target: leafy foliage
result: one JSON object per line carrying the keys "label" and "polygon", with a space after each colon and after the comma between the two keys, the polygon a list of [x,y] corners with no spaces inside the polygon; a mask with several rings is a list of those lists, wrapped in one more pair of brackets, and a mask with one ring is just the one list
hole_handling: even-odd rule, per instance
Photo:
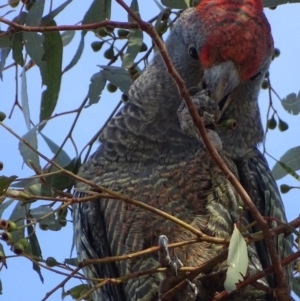
{"label": "leafy foliage", "polygon": [[288,95],[288,96],[281,101],[282,105],[287,112],[294,115],[298,115],[300,112],[300,91],[297,96],[295,93],[292,93]]}
{"label": "leafy foliage", "polygon": [[244,239],[239,230],[235,227],[232,235],[230,241],[228,254],[227,261],[228,267],[224,284],[225,289],[229,293],[236,289],[236,285],[239,281],[243,280],[243,276],[245,276],[247,271],[248,263],[248,256],[247,245]]}
{"label": "leafy foliage", "polygon": [[300,177],[294,172],[300,169],[300,147],[298,146],[287,151],[274,166],[272,171],[274,176],[276,180],[282,179],[285,175],[289,174],[293,176],[300,181]]}

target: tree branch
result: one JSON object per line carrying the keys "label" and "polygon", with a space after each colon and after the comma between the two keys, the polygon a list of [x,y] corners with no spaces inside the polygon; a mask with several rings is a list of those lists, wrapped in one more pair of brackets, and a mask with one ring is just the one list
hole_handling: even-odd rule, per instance
{"label": "tree branch", "polygon": [[122,22],[106,20],[104,21],[94,23],[78,25],[71,25],[49,26],[27,26],[16,23],[2,17],[0,17],[0,22],[12,27],[15,31],[20,32],[41,32],[39,33],[45,32],[68,31],[74,30],[78,31],[85,30],[95,30],[102,27],[107,27],[107,26],[115,28],[132,29],[139,29],[139,25],[137,23],[133,22]]}

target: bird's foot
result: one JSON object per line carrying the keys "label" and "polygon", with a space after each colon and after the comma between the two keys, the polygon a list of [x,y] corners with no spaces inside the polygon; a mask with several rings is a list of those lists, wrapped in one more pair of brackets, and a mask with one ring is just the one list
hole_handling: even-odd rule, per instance
{"label": "bird's foot", "polygon": [[[183,265],[179,258],[175,256],[171,259],[168,247],[168,239],[164,234],[159,237],[158,243],[160,248],[158,252],[159,256],[159,262],[162,267],[168,267],[171,269],[165,273],[165,278],[160,282],[159,294],[160,298],[169,290],[171,289],[181,281],[184,279],[180,274],[178,270],[183,266]],[[184,298],[177,300],[191,301],[195,300],[198,293],[197,286],[187,279],[185,279],[187,285],[184,290],[179,293],[179,295],[183,294]],[[178,292],[177,295],[178,297]]]}
{"label": "bird's foot", "polygon": [[175,276],[179,275],[178,274],[178,269],[184,265],[182,263],[177,256],[174,256],[174,258],[172,260],[169,253],[168,244],[168,240],[167,236],[163,235],[160,235],[159,237],[158,244],[160,248],[159,252],[159,262],[162,267],[169,267],[171,270],[171,274]]}
{"label": "bird's foot", "polygon": [[[214,130],[215,123],[218,117],[219,111],[218,105],[215,100],[209,97],[209,94],[204,90],[198,87],[194,87],[189,90],[193,103],[197,109],[199,114],[202,118],[205,126],[207,128],[207,132],[210,139],[215,148],[219,151],[222,149],[222,144],[221,140],[218,135]],[[184,133],[189,136],[195,137],[201,140],[199,136],[198,132],[194,125],[191,117],[186,106],[184,100],[180,105],[177,111],[177,114],[181,128]]]}

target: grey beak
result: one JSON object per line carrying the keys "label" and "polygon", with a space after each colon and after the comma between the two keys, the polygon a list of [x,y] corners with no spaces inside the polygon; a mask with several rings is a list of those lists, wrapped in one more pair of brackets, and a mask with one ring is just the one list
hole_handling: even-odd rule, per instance
{"label": "grey beak", "polygon": [[240,82],[239,74],[237,69],[232,61],[226,61],[226,62],[216,65],[208,69],[204,69],[204,75],[203,79],[207,90],[210,91],[211,98],[212,98],[219,103],[222,99],[233,91]]}

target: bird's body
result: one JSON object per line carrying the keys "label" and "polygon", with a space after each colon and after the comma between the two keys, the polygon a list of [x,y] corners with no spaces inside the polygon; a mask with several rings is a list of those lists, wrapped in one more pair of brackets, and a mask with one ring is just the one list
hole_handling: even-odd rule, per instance
{"label": "bird's body", "polygon": [[[179,95],[177,87],[168,73],[160,55],[156,54],[153,60],[138,79],[133,84],[129,92],[129,100],[118,114],[109,123],[100,137],[101,145],[94,155],[81,169],[79,175],[96,183],[157,208],[182,220],[210,236],[230,238],[238,209],[243,203],[226,177],[208,154],[198,137],[188,135],[182,130],[177,111],[182,101]],[[210,10],[209,5],[227,3],[239,5],[244,1],[208,1],[203,0],[197,8],[186,10],[177,22],[166,44],[167,49],[175,67],[189,88],[196,86],[204,79],[209,87],[217,98],[223,93],[223,97],[230,93],[232,100],[222,117],[236,119],[238,127],[234,130],[219,128],[215,129],[222,142],[221,156],[233,173],[239,178],[263,216],[273,216],[285,222],[284,210],[276,184],[262,155],[255,147],[263,140],[263,131],[260,119],[257,99],[262,79],[270,64],[272,52],[272,39],[268,37],[263,38],[264,57],[258,59],[257,67],[240,75],[233,57],[218,59],[215,64],[201,62],[189,55],[191,47],[196,48],[200,58],[207,38],[213,30],[212,26],[206,30],[207,24],[199,18],[200,8]],[[79,259],[122,255],[143,250],[158,244],[159,235],[166,235],[170,243],[192,239],[194,235],[174,222],[140,208],[115,199],[102,200],[74,205],[74,218],[75,238]],[[107,285],[93,294],[95,301],[157,301],[159,292],[166,290],[160,287],[164,274],[156,273],[131,279],[122,285]],[[147,255],[114,263],[109,263],[86,267],[87,277],[111,278],[136,272],[148,270],[159,266],[158,253],[152,253]],[[185,266],[197,267],[220,253],[222,246],[205,242],[200,242],[171,250]],[[206,301],[211,300],[215,292],[222,290],[222,285],[217,280],[214,287],[195,281],[199,293],[193,297],[184,291],[173,300],[182,301],[193,300]],[[264,243],[251,248],[252,260],[256,264],[249,265],[248,272],[253,273],[255,268],[259,270],[271,264]],[[288,255],[290,251],[289,241],[281,237],[278,246],[280,257]],[[244,300],[268,300],[263,291],[253,290]],[[252,34],[262,31],[269,26],[260,13],[258,26],[254,28]],[[221,89],[219,83],[223,71],[226,75],[227,85],[222,82]],[[88,190],[86,185],[78,182],[77,189]],[[245,220],[252,221],[245,207]],[[260,12],[262,6],[258,5],[252,13]],[[242,295],[238,295],[230,300],[240,300]],[[258,72],[261,76],[251,80]],[[275,285],[270,278],[269,286]],[[247,7],[252,0],[245,1]],[[221,98],[216,100],[221,104]]]}

